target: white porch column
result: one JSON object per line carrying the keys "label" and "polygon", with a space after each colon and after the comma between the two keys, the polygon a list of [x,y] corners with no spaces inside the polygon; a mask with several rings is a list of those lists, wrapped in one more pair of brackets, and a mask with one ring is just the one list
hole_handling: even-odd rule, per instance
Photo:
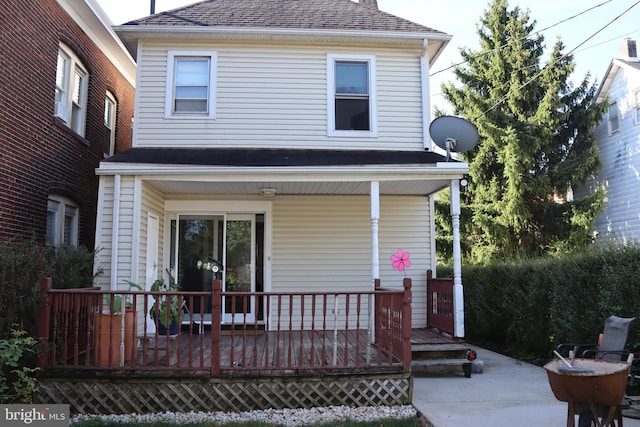
{"label": "white porch column", "polygon": [[460,215],[461,211],[460,204],[460,193],[459,180],[451,180],[450,189],[451,198],[450,203],[450,210],[452,218],[453,238],[453,299],[454,321],[454,336],[459,337],[464,337],[464,304],[463,289],[461,267],[461,257],[460,234],[459,230],[460,224]]}
{"label": "white porch column", "polygon": [[120,194],[121,190],[121,175],[114,175],[114,190],[112,228],[111,256],[110,279],[110,290],[117,290],[118,263],[118,251],[119,229]]}
{"label": "white porch column", "polygon": [[[380,211],[379,188],[379,182],[371,181],[370,186],[371,224],[371,263],[372,285],[372,290],[375,290],[375,279],[380,279],[379,264],[379,240],[378,236]],[[375,311],[373,308],[375,303],[373,295],[369,299],[369,310],[370,314],[369,319],[369,338],[373,343],[375,340]]]}
{"label": "white porch column", "polygon": [[372,287],[374,279],[379,278],[379,243],[378,239],[379,223],[380,212],[379,187],[379,182],[371,182],[370,198],[371,208],[371,241],[372,245],[371,258]]}

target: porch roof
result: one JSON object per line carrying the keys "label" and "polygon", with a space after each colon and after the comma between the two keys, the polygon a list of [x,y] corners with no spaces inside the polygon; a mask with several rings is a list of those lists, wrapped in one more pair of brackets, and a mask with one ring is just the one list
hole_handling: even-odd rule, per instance
{"label": "porch roof", "polygon": [[221,166],[261,167],[294,166],[344,166],[367,165],[388,165],[393,164],[402,165],[419,164],[426,165],[446,161],[446,157],[431,151],[342,150],[314,149],[266,149],[244,148],[133,148],[103,160],[108,163],[128,163]]}
{"label": "porch roof", "polygon": [[371,181],[380,182],[380,194],[429,195],[449,185],[451,179],[458,179],[468,172],[468,165],[454,160],[447,162],[445,156],[429,151],[347,150],[309,149],[204,148],[133,148],[104,160],[97,171],[97,175],[139,175],[157,189],[165,193],[236,194],[260,194],[260,188],[274,188],[277,194],[369,194]]}

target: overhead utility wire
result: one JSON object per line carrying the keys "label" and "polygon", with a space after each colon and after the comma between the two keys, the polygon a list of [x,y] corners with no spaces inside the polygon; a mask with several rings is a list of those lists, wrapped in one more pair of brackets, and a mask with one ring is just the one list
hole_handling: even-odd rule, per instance
{"label": "overhead utility wire", "polygon": [[[614,18],[590,36],[579,44],[574,48],[556,60],[547,64],[547,66],[552,65],[571,54],[584,44],[594,37],[603,30],[628,12],[634,7],[640,4],[640,0],[639,0],[620,14]],[[517,90],[519,91],[531,83],[545,71],[546,66],[520,86]],[[507,94],[488,109],[481,114],[486,114],[500,105],[506,101],[512,94]]]}
{"label": "overhead utility wire", "polygon": [[[510,41],[500,46],[493,49],[477,53],[472,57],[479,57],[507,47],[511,43],[529,38],[559,25],[566,22],[576,18],[592,10],[602,6],[612,1],[613,0],[608,0],[595,6],[594,6],[581,12],[577,14],[564,19],[544,28],[533,33],[515,40],[516,41]],[[430,74],[430,77],[456,67],[464,64],[469,61],[462,61],[452,65],[441,70],[439,70]]]}

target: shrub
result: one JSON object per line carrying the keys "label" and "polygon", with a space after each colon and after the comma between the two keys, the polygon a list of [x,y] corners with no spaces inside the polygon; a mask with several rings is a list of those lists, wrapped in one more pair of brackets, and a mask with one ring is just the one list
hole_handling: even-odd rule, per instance
{"label": "shrub", "polygon": [[47,274],[49,257],[47,248],[37,243],[34,239],[19,243],[0,243],[0,305],[3,310],[3,314],[0,318],[0,338],[7,338],[11,336],[11,331],[16,323],[19,329],[25,330],[34,336],[37,322],[38,311],[42,301],[40,289],[38,283],[40,279]]}
{"label": "shrub", "polygon": [[44,277],[52,277],[53,288],[68,288],[91,287],[95,276],[101,273],[100,269],[94,274],[94,253],[83,247],[76,248],[66,247],[54,247],[37,242],[35,237],[22,242],[10,242],[0,243],[0,305],[4,311],[0,319],[0,338],[9,338],[15,323],[19,329],[26,331],[35,337],[39,310],[45,300],[39,285],[39,280]]}
{"label": "shrub", "polygon": [[35,356],[37,348],[37,341],[33,338],[27,335],[25,331],[13,330],[11,338],[0,340],[0,403],[4,404],[19,403],[32,403],[32,396],[38,389],[38,384],[35,375],[39,369],[35,366]]}
{"label": "shrub", "polygon": [[62,246],[54,248],[50,247],[49,250],[50,258],[48,268],[48,276],[52,278],[52,285],[54,288],[63,289],[84,288],[93,286],[93,282],[94,278],[101,274],[102,270],[98,268],[94,273],[94,261],[96,252],[89,251],[83,246],[78,247]]}

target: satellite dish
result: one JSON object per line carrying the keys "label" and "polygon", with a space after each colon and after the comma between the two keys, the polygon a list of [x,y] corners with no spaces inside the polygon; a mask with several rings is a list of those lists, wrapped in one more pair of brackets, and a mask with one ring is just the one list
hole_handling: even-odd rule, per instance
{"label": "satellite dish", "polygon": [[437,118],[430,124],[429,131],[432,139],[439,148],[446,150],[448,162],[451,158],[450,152],[454,151],[459,153],[468,151],[472,149],[477,145],[479,138],[478,130],[472,123],[464,119],[458,117],[445,115]]}

